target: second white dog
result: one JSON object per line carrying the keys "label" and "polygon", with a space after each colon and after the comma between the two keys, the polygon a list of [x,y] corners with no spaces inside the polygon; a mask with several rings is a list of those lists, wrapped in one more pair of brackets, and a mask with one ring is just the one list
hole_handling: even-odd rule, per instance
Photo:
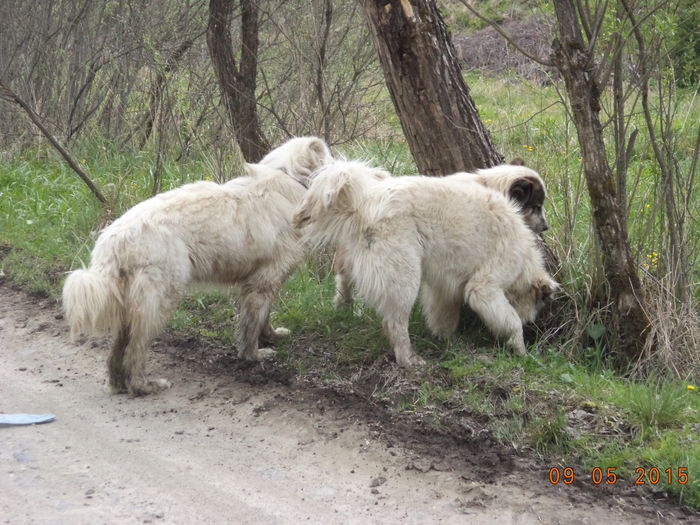
{"label": "second white dog", "polygon": [[[516,159],[510,164],[499,165],[491,168],[478,170],[472,173],[462,172],[450,176],[451,180],[472,183],[476,182],[482,186],[499,192],[510,199],[517,205],[526,225],[533,231],[538,234],[549,229],[544,213],[544,203],[546,195],[546,191],[544,182],[537,172],[524,166],[522,159]],[[352,285],[346,247],[338,244],[333,262],[335,274],[336,291],[334,301],[336,309],[353,303]],[[386,172],[386,177],[392,176]]]}
{"label": "second white dog", "polygon": [[446,336],[454,332],[458,323],[460,306],[465,302],[476,312],[495,335],[504,337],[518,354],[525,354],[522,324],[533,321],[543,302],[558,286],[546,272],[533,232],[526,226],[515,205],[502,195],[478,184],[446,177],[386,177],[386,173],[356,162],[337,162],[324,167],[315,178],[294,218],[295,225],[300,228],[306,227],[306,235],[318,245],[328,242],[344,247],[346,264],[358,292],[383,317],[383,326],[399,365],[410,366],[424,362],[413,352],[408,333],[409,315],[422,283],[422,307],[428,326],[435,335]]}

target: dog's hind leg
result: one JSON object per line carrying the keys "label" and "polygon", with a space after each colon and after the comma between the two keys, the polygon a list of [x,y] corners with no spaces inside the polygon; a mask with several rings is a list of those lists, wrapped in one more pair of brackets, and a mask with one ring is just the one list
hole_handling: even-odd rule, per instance
{"label": "dog's hind leg", "polygon": [[152,341],[162,330],[184,292],[185,284],[184,278],[179,280],[172,270],[167,280],[163,279],[160,270],[152,269],[140,273],[134,277],[129,286],[126,313],[130,330],[127,344],[124,351],[123,362],[123,370],[128,392],[133,395],[145,395],[157,392],[171,386],[170,382],[165,379],[149,379],[146,373],[146,353]]}
{"label": "dog's hind leg", "polygon": [[339,309],[353,305],[352,286],[352,282],[350,276],[343,272],[337,272],[335,278],[336,292],[334,298],[334,305],[336,309]]}
{"label": "dog's hind leg", "polygon": [[383,323],[383,329],[390,342],[396,361],[399,366],[406,367],[419,366],[425,364],[425,361],[415,353],[411,344],[408,329],[408,322],[410,314],[410,310],[407,312],[394,312],[384,316]]}
{"label": "dog's hind leg", "polygon": [[424,282],[421,291],[421,304],[424,317],[431,332],[436,335],[442,337],[448,337],[454,333],[459,323],[460,308],[463,302],[463,298],[428,282]]}
{"label": "dog's hind leg", "polygon": [[[140,396],[158,392],[171,386],[171,382],[163,378],[150,379],[146,373],[146,352],[155,334],[134,336],[133,333],[124,352],[123,367],[124,381],[125,381],[128,393],[135,396]],[[111,376],[110,381],[115,377]]]}
{"label": "dog's hind leg", "polygon": [[334,299],[334,304],[337,309],[353,305],[351,272],[349,266],[350,263],[346,248],[341,245],[337,247],[333,263],[335,274],[335,281],[336,291]]}
{"label": "dog's hind leg", "polygon": [[473,278],[465,287],[465,299],[469,305],[480,317],[494,335],[508,337],[507,343],[511,346],[517,355],[525,355],[526,349],[523,336],[522,322],[516,311],[508,301],[502,289],[487,282]]}
{"label": "dog's hind leg", "polygon": [[129,326],[121,326],[112,347],[108,362],[109,384],[113,393],[126,393],[128,390],[126,378],[126,372],[124,368],[124,359],[125,351],[129,343]]}
{"label": "dog's hind leg", "polygon": [[403,367],[419,366],[425,364],[424,360],[415,353],[410,341],[408,327],[411,310],[418,294],[420,283],[419,272],[407,267],[394,274],[380,276],[377,282],[385,282],[384,290],[378,296],[370,297],[370,301],[383,319],[383,329],[390,342],[397,363]]}

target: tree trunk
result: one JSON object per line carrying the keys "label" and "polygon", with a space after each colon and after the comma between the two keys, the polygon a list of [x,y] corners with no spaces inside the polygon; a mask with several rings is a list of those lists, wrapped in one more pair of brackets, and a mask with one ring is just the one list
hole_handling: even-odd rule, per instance
{"label": "tree trunk", "polygon": [[554,41],[552,58],[564,78],[583,159],[583,165],[593,212],[594,226],[600,242],[609,297],[613,310],[612,334],[616,334],[615,349],[619,363],[627,363],[639,356],[644,348],[650,323],[644,309],[644,296],[629,245],[626,222],[627,212],[620,204],[621,200],[617,192],[617,185],[607,160],[600,119],[599,90],[594,69],[595,60],[583,39],[573,3],[568,0],[553,0],[558,23],[559,38]]}
{"label": "tree trunk", "polygon": [[214,69],[220,86],[223,103],[227,110],[232,128],[246,162],[257,162],[268,152],[269,145],[262,132],[257,112],[256,93],[258,41],[258,8],[256,0],[240,0],[241,12],[241,36],[240,67],[237,67],[229,26],[233,10],[233,0],[210,0],[207,42]]}
{"label": "tree trunk", "polygon": [[420,173],[427,175],[440,175],[489,167],[502,162],[503,158],[496,150],[482,122],[462,76],[445,24],[433,0],[358,0],[363,8],[384,73],[387,84],[405,136]]}

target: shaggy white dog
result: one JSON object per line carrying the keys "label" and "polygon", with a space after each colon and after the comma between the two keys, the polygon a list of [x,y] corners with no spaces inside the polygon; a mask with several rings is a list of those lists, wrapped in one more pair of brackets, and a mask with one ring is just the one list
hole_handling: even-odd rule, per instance
{"label": "shaggy white dog", "polygon": [[113,391],[142,395],[167,387],[169,383],[164,379],[150,380],[146,377],[145,354],[152,340],[162,329],[190,283],[198,281],[240,285],[241,290],[238,356],[248,360],[257,360],[274,353],[270,348],[258,348],[260,339],[270,341],[287,333],[286,329],[273,329],[268,322],[271,303],[283,283],[303,258],[306,251],[292,225],[292,215],[306,191],[311,173],[333,159],[323,140],[313,137],[293,138],[268,154],[257,164],[245,165],[250,176],[237,178],[223,185],[204,181],[186,185],[151,198],[135,206],[102,231],[93,250],[89,268],[76,270],[68,276],[63,289],[63,304],[72,334],[110,332],[115,338],[108,364],[110,385]]}
{"label": "shaggy white dog", "polygon": [[[505,164],[471,173],[461,172],[450,176],[452,180],[470,183],[476,183],[499,192],[516,203],[520,214],[529,228],[538,234],[549,229],[545,218],[543,206],[546,195],[545,184],[537,172],[524,166],[521,159],[515,159],[512,164]],[[341,244],[337,247],[333,263],[335,274],[336,291],[334,301],[336,308],[351,305],[353,301],[352,283],[346,247]],[[389,173],[378,171],[374,175],[381,177],[390,177]]]}
{"label": "shaggy white dog", "polygon": [[545,271],[534,233],[525,225],[516,205],[500,194],[473,182],[469,183],[454,177],[386,177],[384,173],[360,163],[336,162],[319,171],[293,219],[298,228],[306,227],[306,234],[317,246],[329,242],[344,247],[347,267],[359,293],[383,318],[383,326],[399,365],[408,366],[423,363],[411,347],[408,331],[409,315],[422,283],[422,300],[423,312],[430,330],[437,335],[446,336],[454,332],[458,323],[460,307],[466,301],[496,336],[504,336],[518,354],[525,354],[522,324],[533,321],[545,298],[558,287]]}

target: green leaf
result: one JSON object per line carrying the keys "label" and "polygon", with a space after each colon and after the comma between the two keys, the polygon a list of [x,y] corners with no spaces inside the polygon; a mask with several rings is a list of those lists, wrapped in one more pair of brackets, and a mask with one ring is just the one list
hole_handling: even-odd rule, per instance
{"label": "green leaf", "polygon": [[606,332],[606,326],[600,323],[596,323],[588,326],[586,329],[587,334],[595,341],[598,342]]}
{"label": "green leaf", "polygon": [[559,377],[562,382],[569,383],[573,383],[573,377],[568,373],[564,373],[559,376]]}

